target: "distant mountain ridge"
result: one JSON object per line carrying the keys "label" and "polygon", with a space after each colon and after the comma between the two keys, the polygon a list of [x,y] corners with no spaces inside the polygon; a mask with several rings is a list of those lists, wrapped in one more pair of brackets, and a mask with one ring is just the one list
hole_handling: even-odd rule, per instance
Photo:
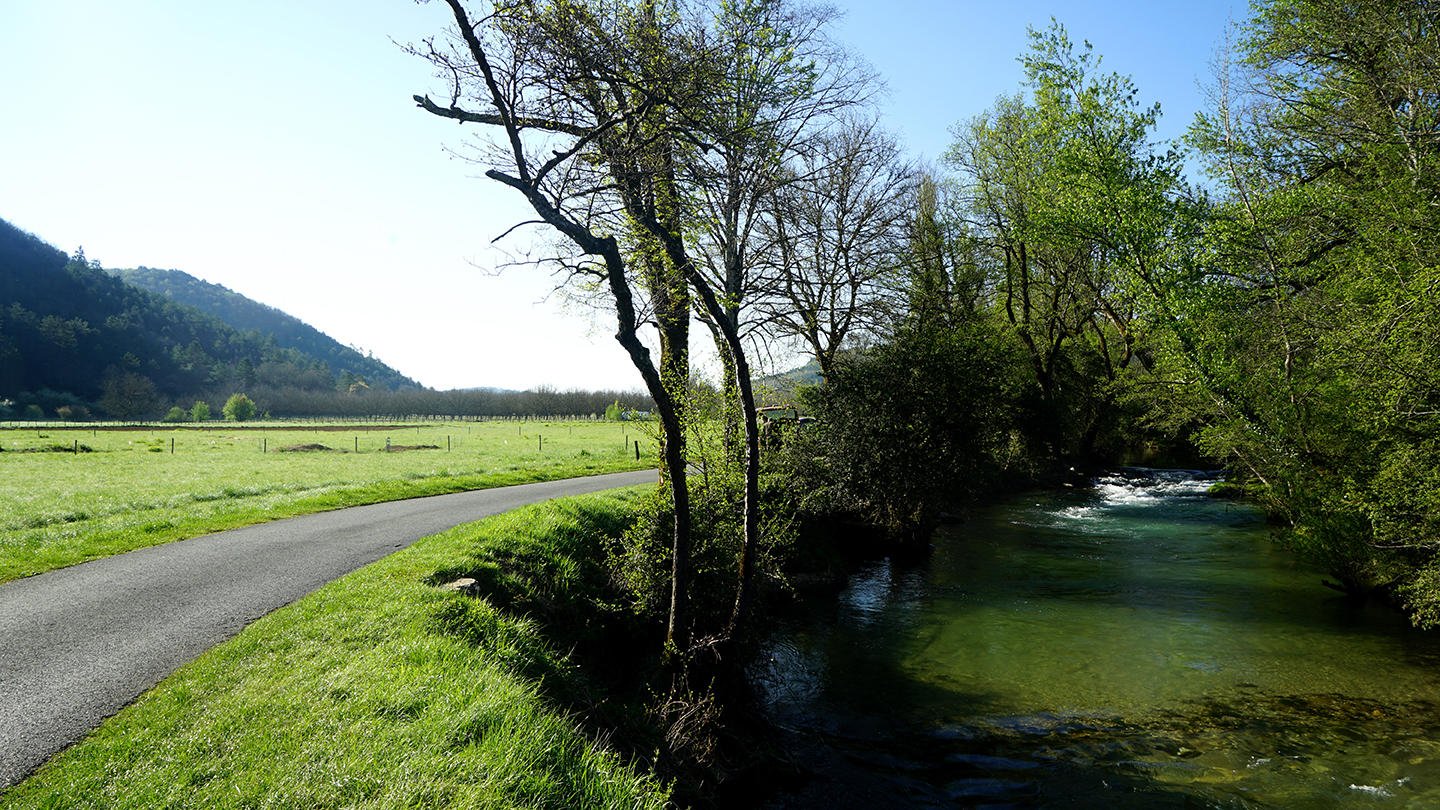
{"label": "distant mountain ridge", "polygon": [[756,382],[767,386],[778,391],[785,391],[790,392],[800,386],[819,385],[824,379],[818,362],[810,358],[806,363],[798,367],[759,378]]}
{"label": "distant mountain ridge", "polygon": [[[330,404],[347,395],[395,388],[424,392],[420,386],[371,358],[342,347],[315,331],[296,328],[294,319],[271,309],[269,317],[290,335],[286,346],[272,333],[235,327],[197,308],[121,280],[78,251],[73,257],[7,222],[0,220],[0,417],[83,419],[95,414],[123,420],[156,418],[168,408],[187,409],[199,399],[214,403],[214,412],[231,392],[245,391],[283,408],[280,398],[304,395]],[[241,310],[237,295],[214,296]],[[308,341],[324,353],[317,355],[301,349]],[[352,384],[362,376],[366,385]]]}
{"label": "distant mountain ridge", "polygon": [[142,266],[137,268],[110,270],[112,274],[129,284],[163,296],[176,303],[195,308],[241,331],[253,331],[273,338],[277,346],[298,351],[323,362],[332,374],[347,384],[361,377],[368,386],[394,390],[419,389],[421,385],[375,358],[344,345],[306,323],[278,309],[251,299],[222,286],[205,281],[178,270],[157,269]]}

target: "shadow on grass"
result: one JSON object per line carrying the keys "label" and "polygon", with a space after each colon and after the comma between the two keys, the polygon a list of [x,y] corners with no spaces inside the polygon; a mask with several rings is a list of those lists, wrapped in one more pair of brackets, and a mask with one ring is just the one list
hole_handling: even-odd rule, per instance
{"label": "shadow on grass", "polygon": [[627,608],[606,567],[605,541],[625,531],[633,520],[629,498],[578,498],[546,504],[543,524],[509,521],[510,531],[477,534],[467,558],[437,569],[427,580],[432,587],[470,578],[475,584],[438,602],[428,619],[431,631],[458,639],[483,650],[517,674],[538,684],[546,698],[573,716],[592,738],[601,739],[632,762],[652,756],[662,742],[650,711],[659,672],[663,628],[647,622]]}

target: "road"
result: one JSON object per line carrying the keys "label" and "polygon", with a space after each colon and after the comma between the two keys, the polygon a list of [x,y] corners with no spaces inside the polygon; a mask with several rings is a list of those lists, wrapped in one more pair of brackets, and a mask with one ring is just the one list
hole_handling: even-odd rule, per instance
{"label": "road", "polygon": [[17,783],[51,756],[76,741],[183,664],[242,630],[248,623],[307,594],[322,585],[427,536],[470,521],[548,499],[655,481],[654,470],[521,485],[356,507],[278,521],[147,548],[0,585],[0,790]]}

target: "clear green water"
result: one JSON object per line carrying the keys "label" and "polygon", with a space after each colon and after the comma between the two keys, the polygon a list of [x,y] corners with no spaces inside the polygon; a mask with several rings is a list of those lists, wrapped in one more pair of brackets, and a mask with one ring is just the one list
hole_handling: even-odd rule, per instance
{"label": "clear green water", "polygon": [[1322,576],[1274,545],[1259,516],[1246,507],[1202,497],[1208,482],[1180,472],[1131,470],[1101,479],[1093,491],[1028,496],[990,509],[936,537],[934,556],[914,568],[880,560],[857,573],[834,605],[781,626],[755,668],[773,717],[804,774],[768,799],[768,807],[1327,807],[1440,808],[1440,637],[1414,631],[1388,610],[1353,605],[1321,585]]}

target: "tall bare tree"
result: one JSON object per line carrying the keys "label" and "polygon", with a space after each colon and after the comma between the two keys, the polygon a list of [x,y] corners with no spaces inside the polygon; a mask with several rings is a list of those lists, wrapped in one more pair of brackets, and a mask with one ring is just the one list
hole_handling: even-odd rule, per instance
{"label": "tall bare tree", "polygon": [[[672,117],[683,107],[676,99],[699,85],[692,60],[678,58],[686,47],[675,42],[680,20],[676,4],[665,0],[618,0],[614,2],[521,2],[488,4],[477,14],[460,0],[445,0],[455,25],[446,38],[428,40],[413,51],[431,62],[449,86],[449,99],[442,103],[417,94],[416,104],[431,114],[459,122],[493,128],[499,136],[482,142],[486,176],[522,194],[541,222],[563,235],[580,254],[553,259],[567,272],[607,289],[617,317],[616,340],[625,348],[654,402],[663,431],[663,470],[673,504],[671,595],[666,645],[683,653],[689,642],[687,591],[690,572],[691,523],[683,415],[683,384],[688,378],[688,329],[690,304],[683,255],[678,263],[666,242],[678,238],[680,206],[674,180]],[[659,330],[661,357],[658,364],[640,336],[647,313]]]}
{"label": "tall bare tree", "polygon": [[836,124],[839,114],[865,101],[877,87],[870,72],[827,37],[827,29],[836,17],[834,10],[781,0],[743,0],[721,3],[696,39],[710,44],[711,66],[705,71],[708,92],[695,95],[685,123],[692,141],[704,146],[692,152],[680,175],[691,202],[690,217],[695,226],[691,281],[703,322],[710,328],[726,368],[725,387],[738,403],[739,430],[734,430],[734,409],[727,416],[727,435],[743,435],[744,499],[743,539],[730,630],[733,634],[747,611],[759,538],[759,431],[747,342],[760,321],[745,318],[761,278],[759,254],[766,249],[759,229],[770,194],[799,177],[792,165],[811,148],[811,141]]}
{"label": "tall bare tree", "polygon": [[876,329],[888,310],[887,301],[897,287],[895,277],[907,259],[910,204],[914,199],[915,171],[892,136],[881,130],[876,121],[855,119],[832,131],[819,134],[795,164],[796,181],[775,189],[768,200],[761,233],[769,248],[757,305],[769,330],[781,337],[802,341],[827,376],[832,371],[837,353],[856,337]]}

